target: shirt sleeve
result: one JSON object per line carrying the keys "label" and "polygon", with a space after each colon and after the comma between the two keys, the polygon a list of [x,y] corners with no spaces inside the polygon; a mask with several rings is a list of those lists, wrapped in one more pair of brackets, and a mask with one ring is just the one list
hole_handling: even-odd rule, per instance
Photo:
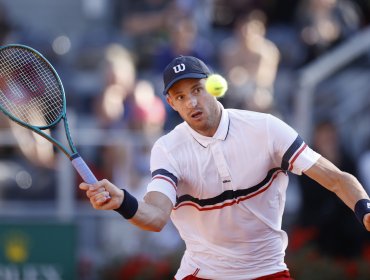
{"label": "shirt sleeve", "polygon": [[320,158],[320,154],[317,153],[309,147],[293,128],[288,125],[284,122],[274,116],[270,115],[268,122],[269,137],[270,137],[272,145],[271,149],[274,157],[276,161],[281,163],[281,168],[286,171],[289,171],[295,174],[300,175],[309,168]]}
{"label": "shirt sleeve", "polygon": [[177,190],[178,178],[177,174],[169,158],[169,154],[157,141],[153,147],[151,153],[150,166],[152,177],[151,181],[147,187],[147,192],[157,191],[162,193],[168,197],[175,206],[176,200],[176,194]]}

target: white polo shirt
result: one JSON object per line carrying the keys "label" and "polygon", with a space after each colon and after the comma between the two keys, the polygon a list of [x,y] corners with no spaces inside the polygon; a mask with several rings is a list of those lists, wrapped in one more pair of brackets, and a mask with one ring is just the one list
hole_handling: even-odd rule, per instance
{"label": "white polo shirt", "polygon": [[206,137],[196,132],[185,122],[179,125],[172,131],[158,140],[153,147],[151,157],[152,180],[149,184],[147,191],[158,191],[168,196],[174,205],[171,218],[187,246],[179,269],[175,277],[179,280],[188,275],[195,275],[201,278],[211,279],[244,280],[274,273],[287,269],[284,259],[287,242],[287,235],[281,228],[288,181],[287,171],[299,174],[311,167],[320,156],[308,147],[292,128],[272,115],[241,110],[222,108],[222,117],[218,129],[213,137]]}

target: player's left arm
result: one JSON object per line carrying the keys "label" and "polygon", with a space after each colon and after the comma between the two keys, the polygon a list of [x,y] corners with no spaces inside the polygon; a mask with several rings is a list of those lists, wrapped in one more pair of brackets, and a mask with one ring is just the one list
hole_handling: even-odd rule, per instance
{"label": "player's left arm", "polygon": [[369,205],[370,201],[368,195],[361,184],[354,176],[339,169],[331,162],[323,157],[320,157],[314,165],[304,172],[308,176],[329,190],[333,192],[350,208],[355,212],[358,218],[364,214],[362,222],[368,231],[370,231],[370,210]]}

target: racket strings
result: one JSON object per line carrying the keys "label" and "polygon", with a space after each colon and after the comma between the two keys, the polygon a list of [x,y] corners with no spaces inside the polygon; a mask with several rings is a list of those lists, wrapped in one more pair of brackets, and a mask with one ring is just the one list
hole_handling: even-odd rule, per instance
{"label": "racket strings", "polygon": [[63,112],[64,102],[64,96],[58,79],[54,72],[46,61],[36,53],[28,49],[17,47],[5,48],[0,51],[0,104],[7,112],[25,123],[35,126],[47,126],[53,124],[60,116]]}

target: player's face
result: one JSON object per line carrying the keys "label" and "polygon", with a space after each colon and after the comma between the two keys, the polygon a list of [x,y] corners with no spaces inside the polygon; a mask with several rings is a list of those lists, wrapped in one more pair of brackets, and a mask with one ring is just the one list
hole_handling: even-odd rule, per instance
{"label": "player's face", "polygon": [[183,119],[185,121],[196,131],[201,134],[209,137],[213,136],[217,129],[221,118],[221,109],[215,97],[212,96],[205,91],[205,79],[184,79],[175,83],[169,90],[167,97],[167,101],[174,110],[178,112]]}

